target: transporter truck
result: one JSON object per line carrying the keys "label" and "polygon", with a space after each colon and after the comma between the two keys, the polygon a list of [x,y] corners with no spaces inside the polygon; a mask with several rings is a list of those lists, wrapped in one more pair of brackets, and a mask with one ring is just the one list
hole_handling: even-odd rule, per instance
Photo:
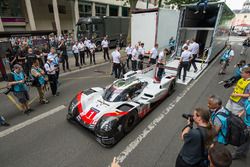
{"label": "transporter truck", "polygon": [[89,39],[95,40],[94,41],[97,47],[97,51],[102,51],[101,42],[106,35],[108,36],[108,39],[110,43],[109,47],[114,47],[118,44],[117,43],[119,40],[124,41],[123,45],[126,45],[126,41],[128,30],[130,19],[129,17],[119,17],[105,16],[101,17],[97,16],[94,16],[90,17],[84,17],[79,19],[77,23],[77,36],[78,40],[82,39],[86,37]]}

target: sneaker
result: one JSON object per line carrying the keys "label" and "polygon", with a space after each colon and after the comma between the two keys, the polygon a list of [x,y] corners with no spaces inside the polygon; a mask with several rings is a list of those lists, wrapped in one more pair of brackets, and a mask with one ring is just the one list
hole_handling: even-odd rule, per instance
{"label": "sneaker", "polygon": [[0,124],[2,126],[10,126],[10,124],[4,121]]}
{"label": "sneaker", "polygon": [[25,110],[24,113],[24,114],[29,115],[30,111],[29,110]]}
{"label": "sneaker", "polygon": [[40,104],[48,104],[50,102],[46,99],[42,100],[41,99]]}
{"label": "sneaker", "polygon": [[194,11],[194,14],[198,14],[199,12],[200,11],[196,11],[195,13]]}

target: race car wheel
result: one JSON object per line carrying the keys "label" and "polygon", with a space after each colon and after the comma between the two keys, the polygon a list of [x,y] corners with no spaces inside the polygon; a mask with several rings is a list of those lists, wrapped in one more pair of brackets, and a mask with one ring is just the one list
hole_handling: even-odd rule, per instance
{"label": "race car wheel", "polygon": [[134,127],[136,124],[138,117],[137,112],[135,111],[131,111],[127,116],[124,121],[124,124],[123,129],[125,133],[129,133]]}
{"label": "race car wheel", "polygon": [[176,84],[176,80],[175,79],[173,80],[172,81],[169,87],[168,91],[168,95],[171,95],[175,90]]}

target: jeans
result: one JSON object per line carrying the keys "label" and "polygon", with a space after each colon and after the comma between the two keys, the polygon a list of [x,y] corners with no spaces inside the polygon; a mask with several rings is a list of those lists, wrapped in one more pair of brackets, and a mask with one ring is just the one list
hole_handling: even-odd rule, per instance
{"label": "jeans", "polygon": [[96,64],[95,57],[95,51],[91,51],[93,52],[90,52],[90,64],[92,64],[92,59],[95,65]]}
{"label": "jeans", "polygon": [[109,49],[110,48],[107,47],[103,48],[104,54],[104,59],[106,62],[106,55],[109,61],[110,60],[109,53]]}
{"label": "jeans", "polygon": [[80,51],[80,63],[81,65],[85,64],[85,52],[84,51]]}
{"label": "jeans", "polygon": [[74,53],[75,61],[75,66],[79,66],[79,54],[78,53]]}
{"label": "jeans", "polygon": [[115,78],[120,78],[121,71],[121,67],[120,63],[113,63],[113,67],[115,75]]}
{"label": "jeans", "polygon": [[195,63],[195,60],[197,56],[197,54],[193,54],[193,56],[191,60],[187,70],[189,71],[191,67],[192,64],[195,70],[196,71],[197,71],[197,67]]}
{"label": "jeans", "polygon": [[66,67],[69,71],[69,67],[68,56],[66,55],[62,55],[62,65],[64,72],[65,70],[65,64],[66,62]]}
{"label": "jeans", "polygon": [[56,95],[57,91],[57,81],[58,83],[57,79],[56,74],[51,74],[53,75],[48,75],[48,77],[51,89],[52,93],[52,95]]}

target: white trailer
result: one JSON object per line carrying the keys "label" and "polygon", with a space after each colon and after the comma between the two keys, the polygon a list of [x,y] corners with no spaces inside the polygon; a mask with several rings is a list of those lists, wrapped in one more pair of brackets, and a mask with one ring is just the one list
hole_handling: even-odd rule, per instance
{"label": "white trailer", "polygon": [[138,10],[132,13],[131,22],[131,42],[132,46],[134,46],[140,41],[144,43],[144,48],[145,46],[146,53],[149,53],[152,48],[153,48],[155,43],[158,43],[160,49],[166,47],[168,47],[169,39],[173,36],[175,40],[176,38],[177,31],[178,27],[179,17],[180,12],[176,10],[165,9],[161,8],[160,9],[156,8],[158,9]]}

